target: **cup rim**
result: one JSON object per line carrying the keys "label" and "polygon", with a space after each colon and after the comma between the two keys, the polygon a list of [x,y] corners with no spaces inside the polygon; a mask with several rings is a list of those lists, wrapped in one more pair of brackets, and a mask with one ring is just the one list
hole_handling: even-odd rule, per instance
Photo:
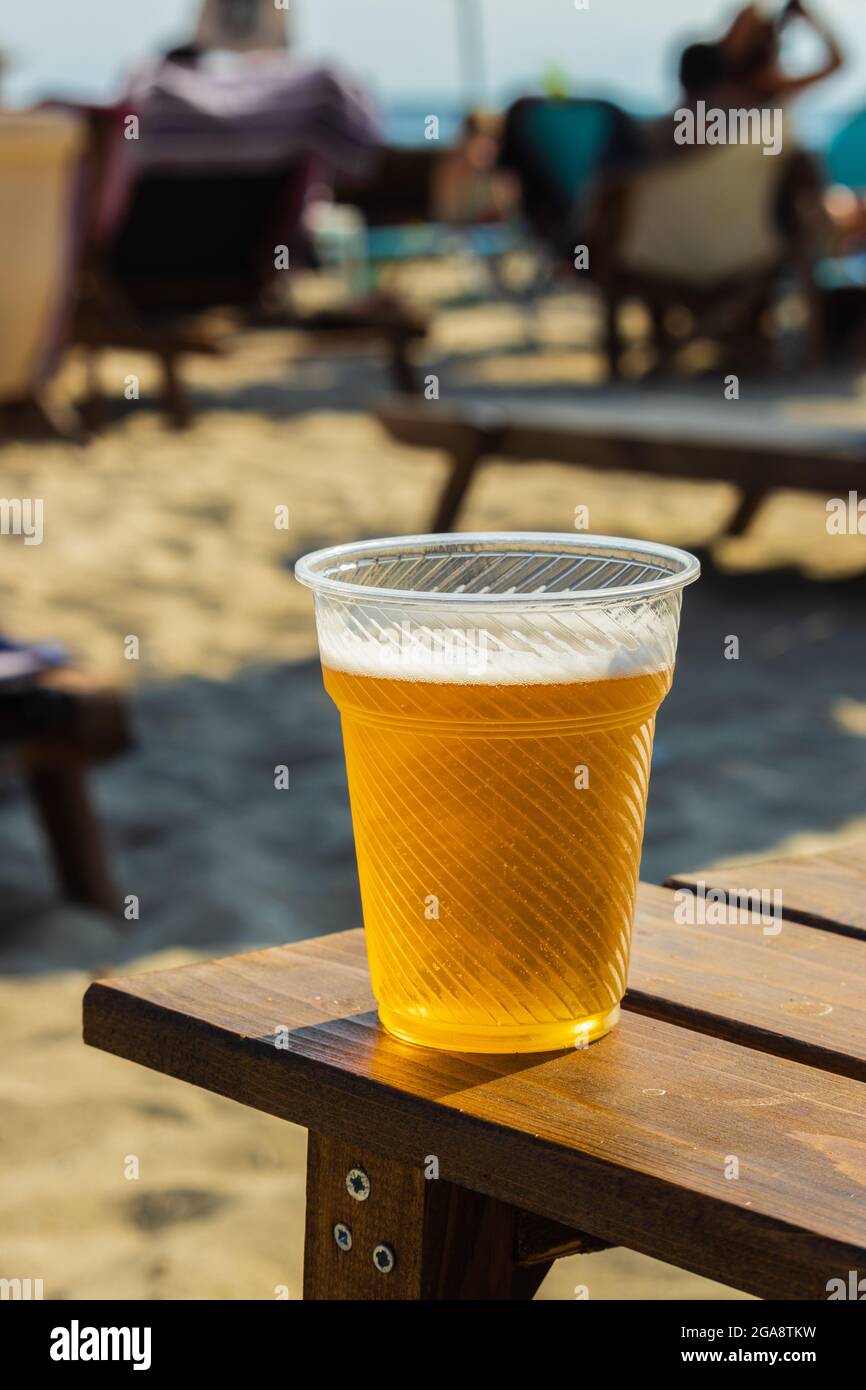
{"label": "cup rim", "polygon": [[[294,571],[295,579],[316,594],[339,599],[421,606],[494,606],[531,607],[569,606],[637,599],[680,590],[698,579],[701,568],[699,559],[688,551],[661,543],[607,535],[516,531],[436,533],[387,537],[326,547],[305,554],[296,561]],[[668,574],[636,584],[565,592],[493,593],[456,593],[379,588],[343,580],[321,572],[322,566],[343,559],[371,556],[390,547],[432,544],[482,545],[486,542],[559,545],[565,548],[602,552],[607,549],[626,548],[636,554],[670,561],[677,567]]]}

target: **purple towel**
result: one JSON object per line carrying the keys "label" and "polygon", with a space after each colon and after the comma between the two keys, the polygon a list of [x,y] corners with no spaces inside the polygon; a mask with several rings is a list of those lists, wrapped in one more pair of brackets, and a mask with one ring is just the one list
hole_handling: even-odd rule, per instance
{"label": "purple towel", "polygon": [[227,73],[165,60],[141,69],[131,79],[123,102],[139,119],[139,139],[126,141],[137,173],[161,173],[194,170],[202,173],[279,167],[304,156],[317,156],[329,169],[339,173],[364,175],[380,139],[379,125],[370,99],[335,69],[307,64],[292,55],[263,54],[241,61]]}

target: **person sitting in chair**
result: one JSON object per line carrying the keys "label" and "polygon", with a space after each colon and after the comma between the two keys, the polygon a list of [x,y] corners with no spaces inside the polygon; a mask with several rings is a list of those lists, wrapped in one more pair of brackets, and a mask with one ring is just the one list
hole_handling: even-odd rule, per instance
{"label": "person sitting in chair", "polygon": [[[829,29],[810,15],[798,0],[790,0],[777,18],[771,20],[754,4],[747,5],[737,15],[726,33],[719,40],[694,42],[686,46],[679,59],[678,73],[682,96],[676,117],[685,111],[695,112],[701,103],[703,110],[744,113],[779,108],[783,123],[785,106],[795,97],[834,74],[844,63],[841,47]],[[781,36],[788,25],[796,18],[807,21],[826,44],[827,58],[808,74],[786,73],[781,61]],[[667,116],[648,127],[648,143],[651,154],[667,159],[674,151],[691,152],[712,148],[713,141],[677,141],[675,124]]]}

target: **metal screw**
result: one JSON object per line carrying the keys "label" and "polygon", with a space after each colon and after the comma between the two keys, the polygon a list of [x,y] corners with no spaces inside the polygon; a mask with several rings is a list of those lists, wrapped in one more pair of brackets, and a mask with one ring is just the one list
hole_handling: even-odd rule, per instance
{"label": "metal screw", "polygon": [[373,1260],[374,1264],[379,1271],[385,1274],[392,1272],[395,1266],[396,1258],[393,1248],[386,1244],[378,1244],[373,1251]]}
{"label": "metal screw", "polygon": [[347,1252],[352,1249],[353,1239],[351,1230],[346,1224],[338,1222],[333,1226],[333,1233],[335,1241],[341,1251]]}
{"label": "metal screw", "polygon": [[370,1179],[364,1170],[358,1167],[354,1167],[348,1173],[346,1179],[346,1187],[349,1194],[355,1201],[365,1201],[370,1196],[371,1186]]}

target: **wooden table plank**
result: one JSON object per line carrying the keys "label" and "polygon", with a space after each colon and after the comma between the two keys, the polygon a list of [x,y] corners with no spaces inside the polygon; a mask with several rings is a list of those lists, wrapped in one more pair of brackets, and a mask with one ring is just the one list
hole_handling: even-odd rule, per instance
{"label": "wooden table plank", "polygon": [[471,394],[454,407],[401,399],[381,405],[375,414],[392,438],[409,446],[450,451],[461,437],[473,432],[480,436],[480,453],[506,463],[554,462],[596,469],[678,476],[692,480],[725,481],[748,487],[802,489],[843,496],[861,483],[866,440],[862,430],[848,430],[798,419],[759,402],[744,412],[727,412],[715,401],[689,402],[674,396],[670,402],[633,393],[592,400],[587,398],[569,409],[523,403],[508,407],[489,395]]}
{"label": "wooden table plank", "polygon": [[[85,1001],[85,1042],[409,1165],[437,1154],[442,1178],[607,1240],[633,1248],[765,1297],[825,1298],[827,1282],[866,1262],[866,1088],[854,1081],[638,1014],[627,1012],[614,1032],[587,1050],[553,1056],[485,1057],[435,1052],[406,1045],[382,1032],[374,1015],[361,931],[91,986]],[[736,1158],[739,1178],[725,1177]]]}
{"label": "wooden table plank", "polygon": [[831,852],[802,857],[780,857],[752,865],[743,865],[728,869],[709,869],[673,875],[665,881],[669,887],[693,889],[700,881],[707,888],[720,888],[727,891],[741,887],[759,872],[761,887],[781,889],[784,913],[788,919],[830,932],[866,940],[866,844],[859,844]]}
{"label": "wooden table plank", "polygon": [[[640,884],[626,1008],[866,1082],[866,944],[783,919],[777,934],[766,934],[760,922],[702,926],[677,923],[678,895],[666,889]],[[776,882],[761,876],[761,884]]]}

